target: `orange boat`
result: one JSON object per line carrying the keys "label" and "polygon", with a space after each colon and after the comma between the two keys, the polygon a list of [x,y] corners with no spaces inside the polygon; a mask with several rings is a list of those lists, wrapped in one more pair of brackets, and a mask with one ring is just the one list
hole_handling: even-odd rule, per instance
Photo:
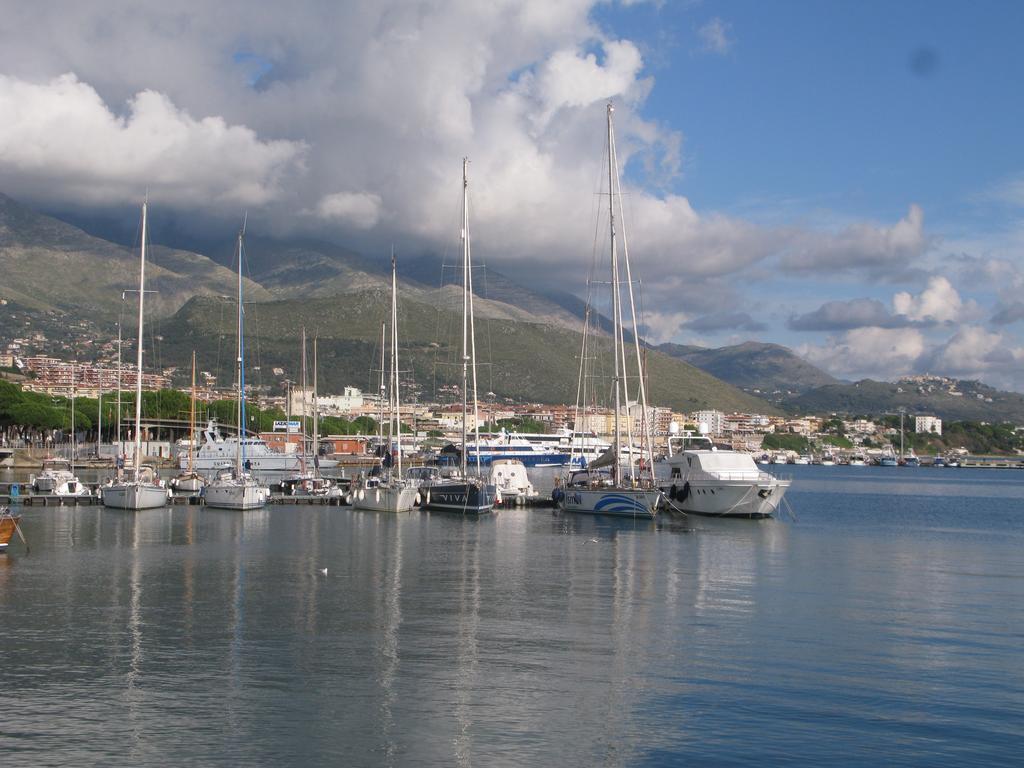
{"label": "orange boat", "polygon": [[21,517],[12,515],[7,507],[0,507],[0,551],[5,551],[11,539],[17,528]]}

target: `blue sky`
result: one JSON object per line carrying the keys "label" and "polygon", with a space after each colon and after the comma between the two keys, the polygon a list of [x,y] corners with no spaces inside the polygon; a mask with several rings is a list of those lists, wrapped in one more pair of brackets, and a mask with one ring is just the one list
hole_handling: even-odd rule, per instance
{"label": "blue sky", "polygon": [[153,216],[231,232],[244,209],[254,231],[281,236],[313,234],[385,259],[393,242],[404,253],[443,252],[453,246],[462,156],[470,156],[475,244],[481,259],[529,285],[585,293],[579,279],[591,257],[606,102],[614,101],[620,158],[624,160],[631,258],[644,283],[645,322],[651,339],[716,346],[753,339],[784,343],[837,376],[887,378],[932,371],[1024,390],[1024,153],[1019,42],[1024,6],[1014,3],[892,2],[663,2],[588,0],[452,0],[448,2],[298,0],[291,4],[174,0],[132,8],[101,0],[88,4],[12,4],[0,32],[0,146],[0,190],[45,208],[116,217],[149,190]]}

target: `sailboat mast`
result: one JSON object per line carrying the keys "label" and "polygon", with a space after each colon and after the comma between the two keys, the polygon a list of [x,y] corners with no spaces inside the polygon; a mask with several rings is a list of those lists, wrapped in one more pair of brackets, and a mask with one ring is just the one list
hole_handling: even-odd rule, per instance
{"label": "sailboat mast", "polygon": [[469,289],[469,242],[468,219],[468,158],[463,158],[463,217],[462,226],[463,290],[462,387],[463,402],[462,415],[462,435],[461,470],[464,477],[467,473],[467,421],[468,399],[468,366],[470,358],[468,352]]}
{"label": "sailboat mast", "polygon": [[397,464],[398,478],[402,478],[402,458],[400,412],[399,372],[398,357],[397,310],[397,291],[396,260],[392,250],[392,294],[391,311],[392,343],[392,379],[391,383],[393,408],[393,417],[395,421],[395,428],[397,452]]}
{"label": "sailboat mast", "polygon": [[196,354],[193,350],[192,359],[191,403],[190,406],[190,433],[188,470],[190,474],[194,473],[195,433],[195,412],[196,390]]}
{"label": "sailboat mast", "polygon": [[102,445],[102,398],[103,390],[102,373],[100,373],[98,392],[98,414],[97,437],[97,442],[96,457],[99,458]]}
{"label": "sailboat mast", "polygon": [[145,283],[145,265],[147,230],[147,213],[148,201],[144,201],[142,207],[142,217],[140,259],[140,273],[138,315],[137,371],[136,378],[134,452],[133,463],[136,481],[139,481],[139,472],[141,465],[141,409],[142,391],[144,311]]}
{"label": "sailboat mast", "polygon": [[244,466],[245,410],[244,380],[243,299],[242,268],[243,252],[243,227],[238,236],[237,310],[237,377],[238,385],[237,402],[238,448],[236,452],[236,474],[240,476]]}
{"label": "sailboat mast", "polygon": [[621,407],[622,365],[623,350],[617,250],[615,222],[614,191],[614,140],[612,122],[613,107],[610,103],[607,108],[608,173],[609,191],[610,256],[612,273],[613,328],[615,408],[614,417],[614,445],[615,459],[612,472],[613,480],[616,485],[620,485],[621,475],[620,463],[621,437],[620,415]]}
{"label": "sailboat mast", "polygon": [[313,342],[313,435],[312,452],[314,464],[314,468],[318,470],[319,442],[319,418],[318,395],[318,377],[317,366],[318,356],[317,352],[318,344],[318,339],[315,335]]}
{"label": "sailboat mast", "polygon": [[386,391],[385,378],[386,323],[382,323],[381,348],[381,358],[380,362],[381,366],[381,374],[379,394],[379,398],[380,414],[378,428],[378,445],[383,446],[384,435],[385,401],[385,395]]}
{"label": "sailboat mast", "polygon": [[75,370],[74,363],[71,364],[71,402],[70,406],[71,420],[71,464],[73,470],[76,456],[76,450],[77,444],[75,428]]}
{"label": "sailboat mast", "polygon": [[122,350],[122,337],[123,313],[125,297],[125,293],[122,291],[122,304],[118,324],[118,336],[117,375],[116,422],[117,441],[118,445],[116,458],[121,458],[123,454],[122,429]]}
{"label": "sailboat mast", "polygon": [[306,405],[308,393],[307,374],[306,341],[306,331],[303,325],[301,333],[301,380],[302,404],[300,420],[301,426],[300,433],[301,437],[300,452],[300,471],[304,476],[306,468],[305,466],[306,446],[306,426],[307,410]]}

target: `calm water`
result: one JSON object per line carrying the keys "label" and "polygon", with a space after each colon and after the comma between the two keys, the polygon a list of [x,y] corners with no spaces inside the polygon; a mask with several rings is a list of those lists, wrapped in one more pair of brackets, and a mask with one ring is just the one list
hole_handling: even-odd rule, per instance
{"label": "calm water", "polygon": [[1024,472],[991,470],[790,467],[797,521],[664,520],[659,525],[563,516],[544,510],[503,511],[480,521],[417,513],[393,517],[328,507],[275,507],[248,513],[181,508],[135,513],[90,508],[26,508],[22,525],[33,549],[0,555],[1,754],[6,765],[548,765],[805,764],[976,765],[1019,764],[1024,735]]}

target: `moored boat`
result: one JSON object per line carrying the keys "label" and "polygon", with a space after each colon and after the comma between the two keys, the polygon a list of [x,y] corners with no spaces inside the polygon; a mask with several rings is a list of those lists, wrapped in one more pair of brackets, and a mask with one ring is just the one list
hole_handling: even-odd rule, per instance
{"label": "moored boat", "polygon": [[18,529],[18,524],[21,518],[11,513],[8,507],[4,506],[0,506],[0,552],[6,550],[13,535]]}

